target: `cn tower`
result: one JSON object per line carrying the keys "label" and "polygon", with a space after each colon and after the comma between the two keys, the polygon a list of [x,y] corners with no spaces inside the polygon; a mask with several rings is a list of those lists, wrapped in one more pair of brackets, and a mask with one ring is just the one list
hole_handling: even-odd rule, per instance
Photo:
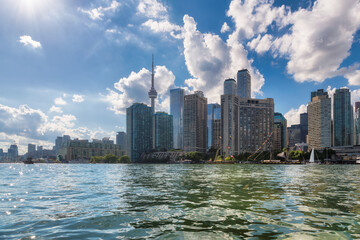
{"label": "cn tower", "polygon": [[151,84],[151,88],[148,93],[149,97],[151,100],[151,105],[153,113],[155,113],[155,100],[157,97],[157,92],[154,87],[154,55],[152,55],[152,67]]}

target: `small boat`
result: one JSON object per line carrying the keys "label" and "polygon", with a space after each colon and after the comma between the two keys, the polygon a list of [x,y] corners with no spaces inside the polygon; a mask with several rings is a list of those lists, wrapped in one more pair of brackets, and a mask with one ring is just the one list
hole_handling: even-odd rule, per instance
{"label": "small boat", "polygon": [[308,164],[320,164],[320,162],[316,163],[315,162],[315,155],[314,157],[315,154],[314,149],[312,149],[310,157]]}
{"label": "small boat", "polygon": [[33,162],[31,157],[28,157],[30,158],[26,158],[28,159],[24,161],[24,164],[34,164],[34,162]]}

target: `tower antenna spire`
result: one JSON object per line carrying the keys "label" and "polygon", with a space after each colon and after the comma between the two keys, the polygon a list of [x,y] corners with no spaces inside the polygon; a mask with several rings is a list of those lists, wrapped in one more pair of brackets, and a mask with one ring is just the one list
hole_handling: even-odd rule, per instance
{"label": "tower antenna spire", "polygon": [[149,97],[151,101],[151,106],[154,114],[155,112],[155,100],[157,97],[157,92],[154,87],[154,56],[152,53],[152,66],[151,83],[151,88],[148,93],[149,95]]}

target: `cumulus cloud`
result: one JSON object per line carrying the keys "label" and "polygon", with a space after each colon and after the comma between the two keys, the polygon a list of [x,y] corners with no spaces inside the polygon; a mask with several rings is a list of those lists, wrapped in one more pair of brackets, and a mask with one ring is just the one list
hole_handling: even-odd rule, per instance
{"label": "cumulus cloud", "polygon": [[183,30],[181,29],[183,28],[175,24],[170,23],[168,20],[164,20],[158,21],[151,19],[150,19],[145,22],[141,25],[150,28],[153,32],[157,33],[162,32],[166,32],[170,33],[173,37],[177,38],[181,38],[181,34],[179,31]]}
{"label": "cumulus cloud", "polygon": [[247,46],[251,49],[255,50],[257,53],[261,54],[268,51],[270,48],[272,44],[272,41],[271,41],[273,37],[271,35],[267,34],[263,35],[265,36],[258,35],[258,37],[253,39],[251,42],[248,42]]}
{"label": "cumulus cloud", "polygon": [[50,112],[61,113],[63,112],[60,107],[55,106],[53,105],[49,110]]}
{"label": "cumulus cloud", "polygon": [[344,76],[348,81],[349,85],[360,85],[360,70],[356,70],[351,72],[350,72],[344,75],[346,76]]}
{"label": "cumulus cloud", "polygon": [[287,126],[290,127],[291,125],[300,124],[300,114],[302,113],[306,113],[307,111],[307,105],[301,104],[298,109],[291,108],[284,116],[287,120]]}
{"label": "cumulus cloud", "polygon": [[185,83],[194,90],[201,90],[205,92],[206,96],[210,99],[219,99],[219,97],[223,91],[223,81],[227,78],[235,76],[238,70],[245,68],[249,70],[252,77],[252,92],[262,94],[260,90],[264,83],[264,79],[258,70],[251,66],[251,61],[247,59],[247,52],[242,45],[237,39],[235,34],[231,34],[225,43],[218,35],[208,33],[204,34],[197,30],[196,22],[192,17],[185,15],[183,19],[184,23],[183,32],[184,54],[187,68],[192,77],[191,79],[187,79]]}
{"label": "cumulus cloud", "polygon": [[115,136],[115,132],[107,132],[102,130],[101,128],[93,130],[83,127],[76,127],[76,117],[70,114],[56,115],[50,119],[47,115],[40,110],[33,109],[26,105],[22,105],[17,108],[7,106],[0,104],[0,147],[5,148],[15,141],[21,148],[25,150],[28,143],[33,143],[50,148],[54,145],[55,136],[61,136],[65,134],[69,135],[74,138],[86,139],[101,138],[105,136]]}
{"label": "cumulus cloud", "polygon": [[84,101],[84,97],[82,95],[74,94],[72,98],[72,101],[75,102],[80,103]]}
{"label": "cumulus cloud", "polygon": [[113,0],[109,6],[108,7],[104,7],[100,6],[101,7],[91,9],[89,10],[85,10],[81,8],[78,8],[78,12],[79,11],[86,14],[93,20],[102,20],[106,12],[111,11],[115,11],[120,5],[120,3],[114,0]]}
{"label": "cumulus cloud", "polygon": [[138,5],[137,10],[139,14],[142,14],[149,18],[158,19],[166,19],[168,18],[167,9],[162,3],[156,0],[140,0]]}
{"label": "cumulus cloud", "polygon": [[223,24],[221,29],[220,32],[223,33],[224,33],[231,30],[227,23],[225,21],[224,24]]}
{"label": "cumulus cloud", "polygon": [[[129,76],[122,78],[114,84],[114,89],[107,89],[108,93],[103,96],[104,100],[111,104],[110,110],[114,111],[117,114],[125,114],[127,107],[136,102],[149,103],[148,92],[151,86],[151,72],[143,67],[139,72],[131,72]],[[165,106],[166,102],[168,102],[170,88],[174,87],[175,77],[173,73],[164,66],[156,66],[154,70],[155,72],[155,88],[158,93],[158,100],[156,108],[158,111],[159,109],[169,111],[169,106]]]}
{"label": "cumulus cloud", "polygon": [[55,99],[54,102],[56,105],[66,105],[67,103],[63,98],[59,97]]}
{"label": "cumulus cloud", "polygon": [[42,46],[40,42],[33,40],[31,36],[27,35],[22,35],[24,36],[20,36],[18,41],[23,44],[25,45],[23,46],[29,46],[35,49],[37,48],[41,48]]}

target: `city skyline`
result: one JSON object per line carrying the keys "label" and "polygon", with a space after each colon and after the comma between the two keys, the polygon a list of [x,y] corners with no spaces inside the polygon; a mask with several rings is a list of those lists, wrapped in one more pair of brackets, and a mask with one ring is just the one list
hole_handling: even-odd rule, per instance
{"label": "city skyline", "polygon": [[[155,74],[155,88],[158,92],[156,109],[170,113],[170,88],[183,87],[187,94],[196,90],[202,90],[209,103],[220,103],[224,79],[235,78],[238,70],[248,68],[252,78],[252,96],[261,99],[274,98],[275,112],[281,112],[288,121],[288,126],[299,122],[299,113],[305,112],[310,92],[323,88],[332,96],[337,88],[348,87],[352,92],[352,104],[359,99],[360,72],[358,62],[360,52],[359,33],[360,20],[358,16],[360,1],[301,1],[294,3],[286,0],[279,5],[270,1],[243,2],[239,1],[213,2],[207,6],[198,2],[182,1],[181,6],[179,2],[148,0],[142,0],[125,3],[118,1],[50,1],[34,0],[30,1],[3,1],[0,11],[2,43],[0,49],[2,55],[0,67],[0,78],[2,85],[0,92],[0,148],[6,149],[15,141],[19,147],[19,152],[25,153],[29,143],[50,148],[57,136],[69,135],[75,138],[88,139],[110,136],[114,141],[117,132],[126,130],[126,108],[135,102],[142,102],[150,106],[148,95],[151,79],[151,56],[153,52],[156,57]],[[306,23],[321,18],[321,24],[310,24],[312,33]],[[258,20],[266,15],[269,21]],[[267,11],[269,15],[261,14],[261,10]],[[330,7],[338,11],[331,11]]]}

